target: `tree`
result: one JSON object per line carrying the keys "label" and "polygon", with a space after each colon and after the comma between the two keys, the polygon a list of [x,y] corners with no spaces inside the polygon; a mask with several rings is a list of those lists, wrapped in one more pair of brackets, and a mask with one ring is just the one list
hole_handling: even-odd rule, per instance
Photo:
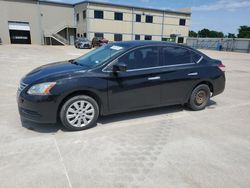
{"label": "tree", "polygon": [[198,30],[198,35],[199,37],[203,37],[204,38],[209,37],[210,33],[209,29],[204,29],[206,28],[203,29],[199,31]]}
{"label": "tree", "polygon": [[220,32],[212,30],[211,31],[208,29],[205,28],[199,31],[198,30],[198,35],[199,37],[208,38],[206,37],[213,38],[223,38],[224,36],[223,32]]}
{"label": "tree", "polygon": [[196,32],[191,30],[190,32],[189,30],[189,37],[197,37],[198,35]]}
{"label": "tree", "polygon": [[250,38],[250,27],[246,26],[239,26],[241,27],[237,30],[239,31],[238,38]]}
{"label": "tree", "polygon": [[231,38],[236,38],[235,34],[233,33],[228,33],[228,36],[226,37]]}

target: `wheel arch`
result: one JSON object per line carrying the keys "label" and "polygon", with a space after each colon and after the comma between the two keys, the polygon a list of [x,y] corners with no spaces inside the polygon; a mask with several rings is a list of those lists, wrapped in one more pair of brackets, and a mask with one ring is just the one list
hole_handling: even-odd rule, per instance
{"label": "wheel arch", "polygon": [[59,115],[62,107],[65,102],[69,99],[75,96],[80,95],[86,95],[93,98],[97,103],[99,108],[100,114],[102,114],[103,108],[103,106],[100,98],[95,92],[87,90],[76,90],[78,91],[73,91],[69,93],[65,96],[63,98],[60,102],[57,110],[57,118],[59,118]]}
{"label": "wheel arch", "polygon": [[209,88],[212,94],[214,91],[214,86],[212,82],[208,80],[202,80],[204,81],[197,82],[191,89],[188,93],[185,99],[184,104],[188,102],[191,94],[194,89],[199,85],[203,84],[208,85]]}
{"label": "wheel arch", "polygon": [[192,88],[192,91],[199,85],[203,84],[208,85],[209,88],[212,93],[214,92],[214,87],[211,81],[202,81],[198,83]]}

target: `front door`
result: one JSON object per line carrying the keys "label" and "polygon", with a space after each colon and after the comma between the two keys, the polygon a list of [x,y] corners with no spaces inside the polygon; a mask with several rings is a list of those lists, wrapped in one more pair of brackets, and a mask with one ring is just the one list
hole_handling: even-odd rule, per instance
{"label": "front door", "polygon": [[145,108],[153,106],[159,105],[160,101],[160,77],[158,74],[158,70],[153,68],[159,66],[159,47],[142,47],[131,51],[119,58],[117,63],[126,64],[128,70],[124,72],[110,73],[110,77],[108,83],[108,91],[109,105],[109,109],[111,113],[119,112],[128,111]]}

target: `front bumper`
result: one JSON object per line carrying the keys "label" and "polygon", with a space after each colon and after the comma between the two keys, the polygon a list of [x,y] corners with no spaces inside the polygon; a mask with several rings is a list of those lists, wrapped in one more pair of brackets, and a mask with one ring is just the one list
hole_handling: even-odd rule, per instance
{"label": "front bumper", "polygon": [[17,101],[19,112],[21,118],[26,119],[39,123],[56,123],[57,121],[57,113],[58,107],[57,100],[57,96],[51,96],[53,95],[47,96],[31,96],[23,92],[19,93],[21,94],[17,93]]}

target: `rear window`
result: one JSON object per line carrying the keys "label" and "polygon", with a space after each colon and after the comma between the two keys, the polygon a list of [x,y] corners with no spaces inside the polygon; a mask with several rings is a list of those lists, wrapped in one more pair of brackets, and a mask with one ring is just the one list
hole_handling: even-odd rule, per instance
{"label": "rear window", "polygon": [[171,46],[163,48],[163,65],[177,65],[191,63],[197,63],[201,57],[200,55],[192,51],[185,48],[179,47],[172,47]]}

